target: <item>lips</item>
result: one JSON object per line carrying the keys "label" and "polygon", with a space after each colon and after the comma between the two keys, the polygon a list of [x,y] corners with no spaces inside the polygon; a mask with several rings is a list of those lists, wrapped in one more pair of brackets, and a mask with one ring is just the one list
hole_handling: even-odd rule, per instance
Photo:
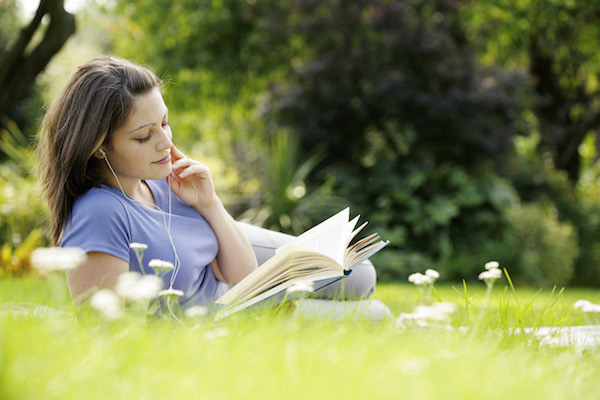
{"label": "lips", "polygon": [[169,154],[162,159],[153,163],[163,165],[169,163],[171,160],[171,155]]}

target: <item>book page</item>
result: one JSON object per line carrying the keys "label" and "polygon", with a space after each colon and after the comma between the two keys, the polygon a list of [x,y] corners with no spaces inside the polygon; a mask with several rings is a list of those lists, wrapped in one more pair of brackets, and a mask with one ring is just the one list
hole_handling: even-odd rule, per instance
{"label": "book page", "polygon": [[389,241],[382,241],[377,233],[374,233],[358,241],[347,249],[344,262],[344,269],[350,269],[373,255],[389,244]]}
{"label": "book page", "polygon": [[[218,320],[250,306],[251,306],[278,294],[283,298],[287,297],[284,291],[296,283],[306,280],[306,277],[299,277],[283,282],[268,290],[263,292],[255,297],[253,297],[239,301],[237,300],[228,304],[218,311],[216,318]],[[310,281],[327,281],[333,278],[340,277],[339,272],[328,270],[325,271],[321,271],[315,274],[311,277]],[[278,303],[282,300],[280,299],[275,303]],[[294,296],[289,296],[290,300]]]}
{"label": "book page", "polygon": [[352,223],[356,225],[356,219],[349,223],[349,208],[347,208],[312,228],[278,248],[277,253],[288,247],[298,247],[319,252],[335,260],[338,264],[343,265],[344,256],[347,244],[347,238],[354,228],[354,226],[349,227]]}
{"label": "book page", "polygon": [[303,257],[293,261],[293,264],[280,275],[273,277],[267,281],[259,284],[246,292],[238,293],[234,298],[230,300],[229,305],[234,305],[247,300],[283,283],[292,280],[303,279],[311,281],[325,273],[335,276],[342,276],[343,273],[339,265],[320,257],[309,257],[305,258]]}
{"label": "book page", "polygon": [[237,299],[255,295],[274,286],[283,280],[294,277],[294,275],[309,278],[323,270],[336,271],[336,275],[343,275],[343,269],[340,264],[322,254],[300,248],[292,247],[287,247],[252,272],[215,302],[219,304],[227,304]]}

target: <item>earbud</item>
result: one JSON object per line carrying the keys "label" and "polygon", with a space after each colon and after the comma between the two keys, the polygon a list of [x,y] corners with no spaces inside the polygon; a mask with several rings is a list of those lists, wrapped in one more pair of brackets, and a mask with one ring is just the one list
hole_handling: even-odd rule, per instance
{"label": "earbud", "polygon": [[105,157],[106,157],[106,153],[105,152],[102,148],[99,148],[98,151]]}

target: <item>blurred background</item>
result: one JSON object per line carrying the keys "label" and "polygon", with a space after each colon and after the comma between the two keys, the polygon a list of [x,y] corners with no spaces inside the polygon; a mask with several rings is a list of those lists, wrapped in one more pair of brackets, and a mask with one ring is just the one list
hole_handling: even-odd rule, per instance
{"label": "blurred background", "polygon": [[174,2],[151,0],[52,0],[34,1],[0,0],[0,276],[30,273],[28,255],[35,247],[48,245],[44,206],[37,189],[33,149],[44,110],[77,66],[100,54],[117,55],[152,68],[165,83],[165,95],[177,146],[210,166],[221,198],[235,218],[295,235],[346,206],[369,221],[369,228],[392,242],[389,247],[374,257],[380,280],[401,281],[413,272],[434,267],[445,280],[474,280],[486,261],[498,260],[518,284],[541,287],[564,286],[600,286],[600,194],[598,150],[600,143],[600,5],[599,1],[547,0],[179,0]]}

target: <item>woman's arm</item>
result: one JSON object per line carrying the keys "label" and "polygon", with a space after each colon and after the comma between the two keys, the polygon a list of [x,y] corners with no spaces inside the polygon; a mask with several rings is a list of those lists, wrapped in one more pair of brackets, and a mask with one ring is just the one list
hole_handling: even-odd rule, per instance
{"label": "woman's arm", "polygon": [[205,210],[202,214],[207,221],[211,226],[217,237],[219,244],[219,251],[216,258],[216,265],[211,264],[216,277],[221,280],[219,273],[224,278],[226,283],[235,284],[240,281],[257,267],[256,258],[251,243],[239,227],[235,221],[225,209],[220,201],[210,210]]}
{"label": "woman's arm", "polygon": [[67,279],[72,299],[76,302],[82,302],[87,300],[92,293],[96,290],[104,288],[112,288],[121,274],[126,273],[129,269],[129,263],[117,257],[101,252],[89,252],[85,263],[77,268],[72,270],[67,271]]}
{"label": "woman's arm", "polygon": [[235,221],[226,210],[216,193],[210,172],[207,166],[197,161],[188,158],[173,145],[171,153],[173,161],[173,174],[168,177],[171,188],[175,194],[201,214],[210,225],[217,237],[219,245],[219,251],[216,258],[216,265],[211,262],[211,268],[220,272],[215,274],[218,279],[221,275],[227,283],[236,284],[256,268],[257,264],[253,249],[249,240],[237,225]]}

